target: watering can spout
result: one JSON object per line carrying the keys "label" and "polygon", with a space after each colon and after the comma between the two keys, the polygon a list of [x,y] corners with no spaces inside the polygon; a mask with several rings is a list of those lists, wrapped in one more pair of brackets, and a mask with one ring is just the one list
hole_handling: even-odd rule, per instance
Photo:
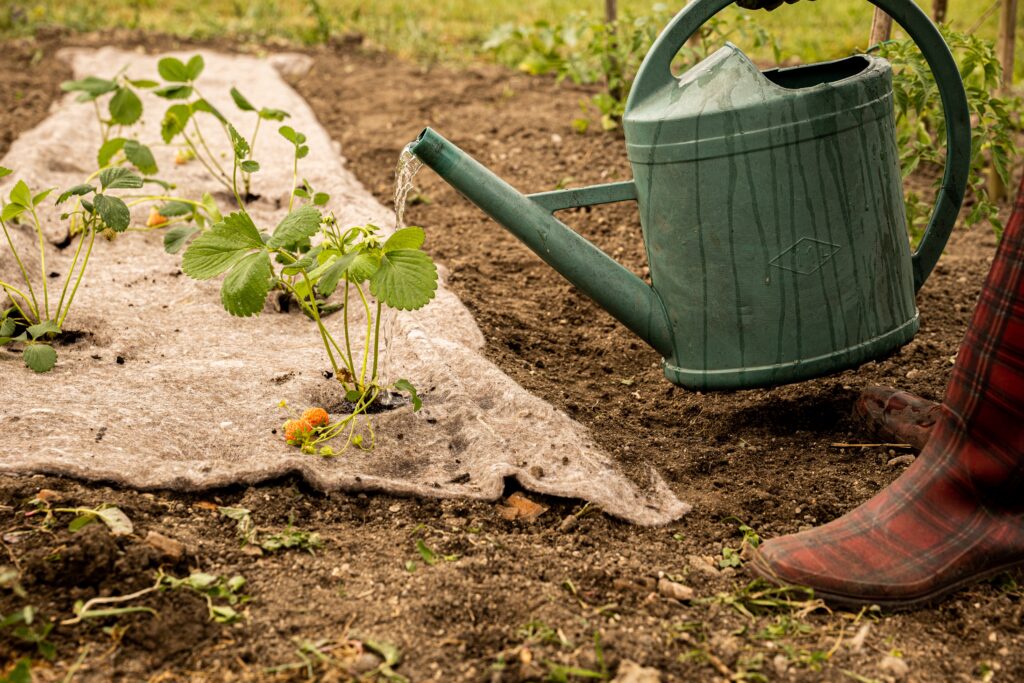
{"label": "watering can spout", "polygon": [[673,347],[670,326],[665,309],[657,293],[641,279],[554,217],[553,212],[574,207],[636,199],[634,182],[615,183],[577,190],[559,191],[525,196],[436,132],[427,127],[409,148],[412,153],[498,223],[508,230],[574,285],[664,356],[670,355]]}

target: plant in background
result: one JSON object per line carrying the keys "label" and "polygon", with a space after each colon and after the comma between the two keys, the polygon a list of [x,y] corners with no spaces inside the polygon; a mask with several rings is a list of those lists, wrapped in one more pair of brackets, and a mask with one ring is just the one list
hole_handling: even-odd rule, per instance
{"label": "plant in background", "polygon": [[[624,15],[612,23],[585,13],[573,14],[557,25],[543,20],[527,26],[504,25],[495,30],[483,45],[499,62],[515,67],[532,75],[554,74],[559,79],[567,78],[578,84],[603,83],[602,91],[580,102],[584,117],[574,120],[574,128],[583,133],[590,127],[589,111],[594,107],[598,112],[602,128],[609,131],[618,128],[624,113],[625,103],[640,64],[664,26],[675,14],[666,4],[657,4],[646,14],[635,16]],[[676,63],[681,69],[696,63],[724,41],[738,37],[752,41],[756,47],[770,46],[778,59],[779,49],[772,37],[748,15],[742,14],[733,19],[714,18],[704,25],[696,39],[682,49]]]}
{"label": "plant in background", "polygon": [[[965,219],[969,226],[987,220],[999,235],[1004,227],[998,217],[999,207],[990,197],[986,175],[989,163],[1006,185],[1018,151],[1013,135],[1020,127],[1020,98],[998,96],[1001,80],[1001,66],[992,42],[943,27],[942,33],[957,61],[966,87],[973,128],[972,162],[968,185],[975,203]],[[877,47],[878,54],[892,62],[894,70],[894,91],[897,120],[897,134],[904,178],[923,165],[941,165],[944,161],[945,120],[936,104],[939,100],[937,87],[928,65],[920,51],[910,39],[884,42]],[[915,241],[920,239],[932,208],[915,191],[907,191],[906,199],[908,226]]]}
{"label": "plant in background", "polygon": [[[21,275],[20,287],[0,279],[0,286],[10,301],[10,307],[0,312],[0,345],[19,344],[23,346],[23,357],[27,366],[37,372],[46,372],[54,368],[57,358],[53,343],[62,330],[87,269],[97,233],[108,229],[114,232],[124,232],[131,223],[130,210],[122,198],[111,194],[112,190],[141,188],[144,180],[127,168],[106,168],[90,177],[89,181],[69,189],[59,196],[56,204],[62,204],[72,197],[79,198],[78,206],[70,213],[63,216],[80,227],[77,247],[58,297],[56,286],[51,290],[46,264],[45,239],[37,208],[50,194],[54,188],[34,194],[22,180],[15,184],[0,214],[0,226]],[[39,259],[39,275],[35,283],[11,236],[14,221],[30,221],[38,239]],[[0,177],[11,175],[10,169],[0,168]],[[90,183],[97,176],[99,187]]]}
{"label": "plant in background", "polygon": [[[415,310],[427,304],[435,296],[438,275],[435,264],[421,248],[426,236],[421,228],[403,228],[384,240],[375,225],[340,228],[332,214],[324,214],[317,204],[326,203],[327,196],[297,185],[297,165],[289,212],[270,235],[261,231],[243,206],[194,239],[183,255],[182,270],[199,281],[225,275],[220,296],[227,313],[244,318],[259,314],[270,292],[277,287],[291,293],[305,314],[314,321],[338,382],[352,410],[333,424],[313,426],[308,420],[292,429],[290,441],[311,453],[336,454],[326,443],[344,434],[345,444],[339,454],[352,445],[369,450],[374,445],[374,433],[367,413],[382,393],[393,389],[410,393],[416,409],[421,405],[414,386],[404,379],[382,387],[378,373],[381,322],[385,306],[397,310]],[[341,335],[333,334],[324,321],[324,300],[341,291],[343,317]],[[234,156],[231,176],[237,196],[237,170],[250,159],[250,145],[232,128]],[[295,145],[295,163],[309,152],[303,135],[286,126],[278,132]],[[352,305],[360,307],[364,317],[362,343],[354,343]],[[295,208],[296,200],[309,202]]]}

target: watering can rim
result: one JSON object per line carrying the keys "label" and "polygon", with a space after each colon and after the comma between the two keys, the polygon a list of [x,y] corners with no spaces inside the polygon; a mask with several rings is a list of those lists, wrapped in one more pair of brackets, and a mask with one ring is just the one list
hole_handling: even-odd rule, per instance
{"label": "watering can rim", "polygon": [[[885,58],[868,53],[858,53],[835,59],[783,67],[778,66],[762,70],[741,48],[731,41],[726,41],[723,45],[698,63],[676,77],[675,87],[682,87],[701,75],[703,66],[711,60],[718,58],[725,62],[720,56],[724,51],[736,56],[751,68],[761,85],[780,94],[796,95],[813,94],[849,84],[853,80],[876,74],[892,73],[891,63]],[[837,79],[802,87],[789,87],[781,85],[767,77],[768,73],[785,73],[797,70],[833,65],[861,59],[864,63],[863,68],[852,74]],[[635,109],[640,109],[647,100],[657,97],[660,92],[654,91],[645,100],[636,102]]]}

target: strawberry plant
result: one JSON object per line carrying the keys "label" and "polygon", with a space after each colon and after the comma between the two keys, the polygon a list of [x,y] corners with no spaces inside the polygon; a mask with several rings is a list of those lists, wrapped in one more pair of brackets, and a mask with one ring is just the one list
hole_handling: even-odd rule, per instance
{"label": "strawberry plant", "polygon": [[[9,308],[0,312],[0,345],[16,344],[21,346],[24,363],[34,371],[42,373],[52,369],[58,358],[52,343],[62,331],[88,266],[97,233],[107,230],[117,233],[127,230],[131,221],[130,210],[122,198],[110,193],[114,190],[142,188],[143,178],[124,167],[113,167],[97,172],[84,183],[68,189],[58,197],[57,204],[62,204],[72,197],[79,199],[76,208],[63,216],[79,227],[78,240],[73,259],[60,289],[51,288],[46,265],[45,239],[37,208],[52,192],[54,187],[34,194],[24,181],[18,181],[10,192],[0,214],[0,227],[19,270],[20,280],[18,285],[0,279],[0,286],[10,302]],[[30,223],[38,241],[39,278],[30,273],[11,236],[16,223]],[[13,172],[0,167],[0,178]]]}
{"label": "strawberry plant", "polygon": [[[331,456],[336,452],[326,443],[344,435],[346,444],[338,453],[353,445],[367,450],[374,446],[374,433],[367,413],[384,391],[408,391],[417,410],[420,404],[414,385],[404,380],[382,387],[378,374],[381,340],[381,322],[385,307],[406,311],[422,308],[436,295],[438,269],[422,248],[426,236],[422,228],[406,227],[385,238],[374,225],[341,228],[332,214],[323,212],[319,205],[326,203],[327,196],[297,185],[297,162],[309,152],[303,135],[284,125],[279,133],[295,145],[295,171],[289,212],[271,233],[261,231],[243,205],[194,239],[184,253],[181,269],[193,279],[205,280],[224,275],[220,298],[228,314],[245,318],[260,314],[272,289],[279,288],[291,294],[302,310],[314,322],[337,381],[351,409],[347,416],[329,425],[317,414],[315,428],[305,415],[303,425],[289,430],[292,442],[307,451]],[[238,170],[251,158],[251,145],[231,127],[234,157],[230,176],[237,196]],[[332,331],[324,321],[325,301],[336,293],[341,293],[342,319],[340,334]],[[349,312],[354,305],[363,313],[361,343],[354,341],[355,316]]]}

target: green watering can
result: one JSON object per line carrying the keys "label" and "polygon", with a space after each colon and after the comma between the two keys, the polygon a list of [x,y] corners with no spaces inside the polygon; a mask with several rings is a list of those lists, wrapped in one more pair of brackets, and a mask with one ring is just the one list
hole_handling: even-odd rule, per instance
{"label": "green watering can", "polygon": [[[952,55],[934,25],[911,0],[871,0],[896,20],[920,46],[939,84],[946,119],[948,162],[935,210],[917,253],[910,253],[895,128],[891,67],[885,59],[864,54],[837,61],[762,72],[730,43],[678,78],[671,73],[671,62],[686,40],[733,0],[697,0],[677,15],[654,44],[637,74],[624,115],[624,133],[635,180],[524,196],[431,129],[424,130],[410,151],[662,355],[665,375],[674,384],[698,390],[742,389],[778,385],[828,375],[883,356],[912,340],[920,325],[914,296],[936,264],[961,209],[970,165],[971,131],[965,90]],[[559,210],[622,201],[637,201],[650,268],[651,287],[554,217]]]}

